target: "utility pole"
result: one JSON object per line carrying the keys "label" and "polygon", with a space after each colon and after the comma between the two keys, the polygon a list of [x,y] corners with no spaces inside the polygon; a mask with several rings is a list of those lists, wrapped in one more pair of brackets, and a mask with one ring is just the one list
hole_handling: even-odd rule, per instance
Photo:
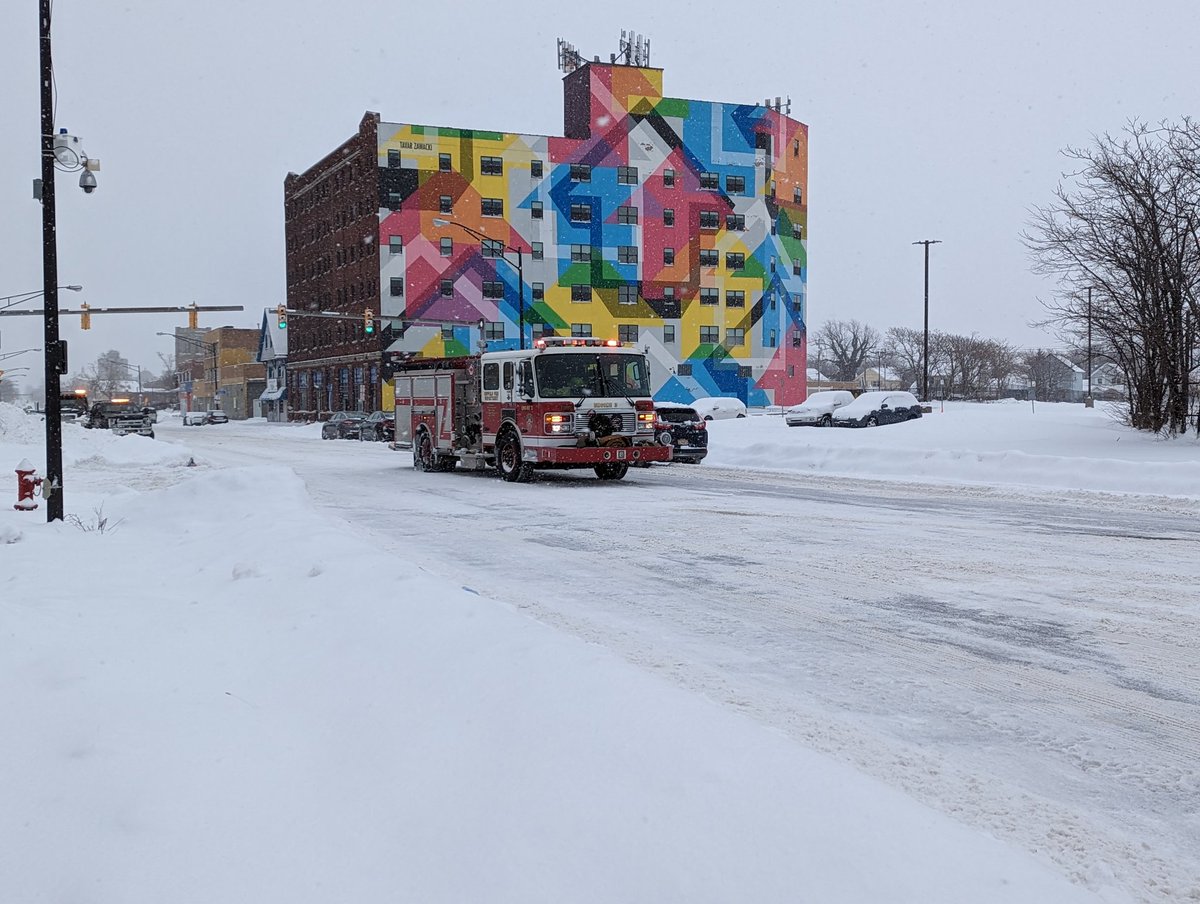
{"label": "utility pole", "polygon": [[929,245],[941,243],[941,240],[922,240],[911,243],[924,246],[924,332],[922,402],[928,402],[929,372]]}
{"label": "utility pole", "polygon": [[67,368],[59,338],[55,184],[53,77],[51,45],[51,0],[40,0],[40,54],[41,148],[43,268],[44,290],[44,348],[46,463],[47,470],[45,479],[48,522],[64,519],[60,372]]}
{"label": "utility pole", "polygon": [[1088,382],[1086,407],[1094,407],[1092,387],[1092,288],[1089,284],[1087,298],[1087,343],[1088,347],[1087,352],[1087,374]]}

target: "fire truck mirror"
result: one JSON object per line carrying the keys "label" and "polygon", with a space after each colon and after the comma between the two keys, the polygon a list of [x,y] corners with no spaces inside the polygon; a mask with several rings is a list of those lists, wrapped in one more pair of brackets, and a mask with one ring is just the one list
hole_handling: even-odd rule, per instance
{"label": "fire truck mirror", "polygon": [[517,375],[519,391],[521,396],[530,400],[534,399],[534,384],[531,364],[526,361],[520,361],[518,365]]}

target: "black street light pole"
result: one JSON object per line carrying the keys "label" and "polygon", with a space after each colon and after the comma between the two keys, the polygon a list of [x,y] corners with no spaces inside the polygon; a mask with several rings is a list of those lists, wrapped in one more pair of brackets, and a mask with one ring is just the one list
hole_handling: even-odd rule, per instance
{"label": "black street light pole", "polygon": [[56,230],[53,84],[51,42],[51,0],[40,0],[40,52],[41,150],[44,325],[44,351],[46,450],[47,521],[64,520],[61,402],[60,373],[66,369],[59,338]]}
{"label": "black street light pole", "polygon": [[929,245],[941,243],[941,240],[922,240],[911,243],[924,246],[924,332],[922,401],[927,402],[929,398],[928,388],[929,384]]}
{"label": "black street light pole", "polygon": [[[501,242],[504,252],[515,252],[517,256],[518,293],[519,297],[518,320],[519,346],[520,350],[525,350],[525,304],[523,270],[523,250],[519,247],[513,247],[505,245]],[[435,218],[433,222],[438,226],[452,225],[458,227],[479,240],[490,242],[500,242],[458,221]],[[511,261],[506,254],[499,255],[511,265]]]}

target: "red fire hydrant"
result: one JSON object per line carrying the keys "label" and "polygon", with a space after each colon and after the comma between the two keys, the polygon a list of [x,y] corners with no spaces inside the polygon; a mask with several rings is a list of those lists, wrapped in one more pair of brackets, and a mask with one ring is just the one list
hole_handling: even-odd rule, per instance
{"label": "red fire hydrant", "polygon": [[17,510],[30,511],[38,508],[38,504],[34,500],[35,491],[43,482],[43,478],[39,477],[34,466],[27,459],[23,459],[16,467],[16,472],[18,479],[18,499],[13,507]]}

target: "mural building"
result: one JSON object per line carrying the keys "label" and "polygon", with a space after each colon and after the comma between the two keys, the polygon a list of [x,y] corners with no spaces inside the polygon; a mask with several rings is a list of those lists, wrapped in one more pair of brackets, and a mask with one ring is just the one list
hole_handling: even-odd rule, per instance
{"label": "mural building", "polygon": [[[356,135],[303,175],[289,174],[285,187],[288,253],[289,393],[297,417],[390,404],[389,365],[409,357],[465,354],[475,350],[482,333],[490,349],[527,347],[540,335],[612,337],[647,351],[656,400],[685,401],[708,395],[736,395],[749,405],[796,404],[806,397],[807,127],[772,106],[665,98],[662,69],[586,61],[564,77],[564,135],[557,137],[390,123],[367,113]],[[364,316],[378,316],[378,330],[367,332]]]}

